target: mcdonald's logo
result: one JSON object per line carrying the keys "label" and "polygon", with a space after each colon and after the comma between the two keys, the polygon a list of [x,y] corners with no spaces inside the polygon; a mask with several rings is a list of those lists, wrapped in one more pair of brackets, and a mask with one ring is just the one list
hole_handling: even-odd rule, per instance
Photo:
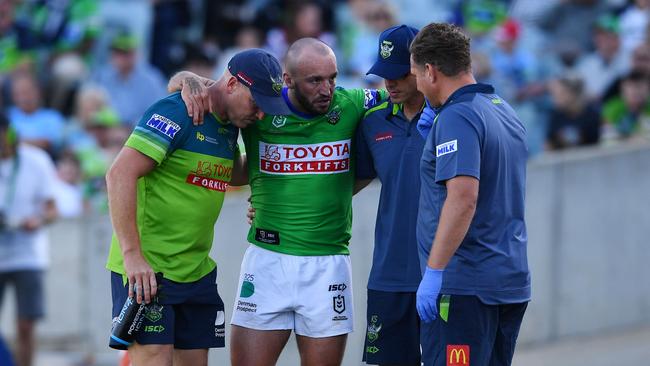
{"label": "mcdonald's logo", "polygon": [[447,366],[470,366],[470,349],[469,345],[447,345]]}

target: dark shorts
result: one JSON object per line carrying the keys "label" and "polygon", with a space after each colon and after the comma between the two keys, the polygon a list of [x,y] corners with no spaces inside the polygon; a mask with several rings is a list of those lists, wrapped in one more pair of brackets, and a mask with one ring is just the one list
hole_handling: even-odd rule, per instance
{"label": "dark shorts", "polygon": [[2,304],[5,290],[8,284],[14,286],[17,302],[17,314],[19,319],[34,320],[40,319],[45,315],[44,306],[44,270],[25,270],[23,271],[0,272],[0,309]]}
{"label": "dark shorts", "polygon": [[369,364],[387,364],[420,365],[420,329],[418,316],[415,303],[416,299],[415,292],[387,292],[368,289],[367,314],[367,326],[363,356],[363,361]]}
{"label": "dark shorts", "polygon": [[[164,278],[159,285],[159,291],[158,302],[153,302],[147,305],[145,312],[145,317],[141,328],[135,339],[138,344],[173,344],[176,349],[194,349],[221,348],[225,346],[225,321],[224,304],[218,293],[216,282],[216,269],[196,282],[186,283],[179,283]],[[128,287],[123,284],[122,276],[112,271],[111,278],[112,297],[113,301],[112,312],[113,320],[118,316],[128,295]],[[125,345],[110,339],[109,346],[116,349],[127,349]]]}
{"label": "dark shorts", "polygon": [[511,364],[520,327],[528,303],[493,305],[487,305],[481,302],[477,296],[445,295],[438,298],[439,316],[431,323],[422,323],[422,358],[425,366],[505,366]]}

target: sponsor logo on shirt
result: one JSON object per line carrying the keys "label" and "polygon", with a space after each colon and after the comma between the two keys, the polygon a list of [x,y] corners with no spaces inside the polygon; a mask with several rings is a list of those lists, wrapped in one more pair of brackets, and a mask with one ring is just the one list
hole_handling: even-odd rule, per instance
{"label": "sponsor logo on shirt", "polygon": [[436,146],[436,157],[438,157],[451,153],[456,152],[458,148],[457,144],[457,140],[452,140]]}
{"label": "sponsor logo on shirt", "polygon": [[304,145],[272,144],[260,141],[259,146],[259,171],[269,174],[283,175],[308,174],[327,174],[348,172],[350,163],[350,139],[338,141]]}
{"label": "sponsor logo on shirt", "polygon": [[171,139],[173,139],[176,134],[182,129],[178,124],[167,118],[158,114],[153,114],[147,122],[146,125],[150,127],[159,131]]}
{"label": "sponsor logo on shirt", "polygon": [[197,131],[196,134],[196,139],[201,142],[205,142],[217,145],[219,144],[217,140],[215,138],[208,136],[205,135],[200,132]]}
{"label": "sponsor logo on shirt", "polygon": [[266,244],[279,245],[280,243],[280,236],[278,231],[274,231],[270,230],[257,228],[256,231],[255,240]]}
{"label": "sponsor logo on shirt", "polygon": [[199,176],[204,177],[208,177],[222,179],[229,181],[232,175],[233,167],[225,165],[208,161],[199,160],[195,169],[192,173]]}
{"label": "sponsor logo on shirt", "polygon": [[232,167],[208,161],[198,161],[195,170],[189,173],[186,179],[186,183],[202,187],[208,189],[222,192],[226,191],[229,182],[232,176]]}
{"label": "sponsor logo on shirt", "polygon": [[470,366],[470,345],[447,345],[447,366]]}
{"label": "sponsor logo on shirt", "polygon": [[221,192],[225,192],[228,186],[227,182],[216,179],[206,177],[202,177],[194,174],[189,174],[185,182],[190,184]]}
{"label": "sponsor logo on shirt", "polygon": [[378,142],[392,139],[393,137],[393,133],[391,132],[385,132],[383,133],[379,133],[375,135],[375,141]]}

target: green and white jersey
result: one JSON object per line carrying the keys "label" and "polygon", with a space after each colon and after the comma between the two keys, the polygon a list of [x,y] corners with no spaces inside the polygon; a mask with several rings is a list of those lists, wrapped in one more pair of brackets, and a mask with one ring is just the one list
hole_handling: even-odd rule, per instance
{"label": "green and white jersey", "polygon": [[[165,278],[178,282],[192,282],[201,278],[215,268],[216,264],[209,256],[214,236],[214,226],[222,206],[225,192],[232,175],[234,159],[238,158],[239,152],[236,144],[238,131],[234,126],[222,123],[210,114],[201,126],[194,127],[179,93],[174,93],[156,103],[146,111],[125,144],[148,156],[158,164],[153,171],[137,181],[137,223],[143,255],[155,272],[163,272]],[[123,259],[117,238],[113,235],[107,266],[109,270],[124,274]]]}
{"label": "green and white jersey", "polygon": [[329,110],[325,115],[311,116],[300,113],[291,105],[285,88],[282,95],[294,114],[287,116],[268,116],[242,131],[248,159],[249,180],[251,187],[251,202],[256,211],[256,215],[248,235],[249,242],[269,250],[287,254],[308,256],[321,255],[348,254],[352,215],[351,204],[354,180],[351,156],[352,140],[357,124],[367,109],[378,103],[385,95],[375,90],[336,88]]}

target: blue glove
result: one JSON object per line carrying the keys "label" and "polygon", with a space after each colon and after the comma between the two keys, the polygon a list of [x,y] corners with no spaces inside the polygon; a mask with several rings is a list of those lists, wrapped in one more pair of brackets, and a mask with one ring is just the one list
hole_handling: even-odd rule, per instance
{"label": "blue glove", "polygon": [[422,321],[426,323],[431,322],[435,320],[438,312],[437,307],[437,298],[441,290],[443,270],[432,269],[427,266],[423,277],[418,288],[416,295],[416,305],[417,311]]}
{"label": "blue glove", "polygon": [[426,105],[421,114],[416,126],[419,133],[426,139],[429,133],[432,128],[437,111],[430,105],[429,101],[425,99]]}

